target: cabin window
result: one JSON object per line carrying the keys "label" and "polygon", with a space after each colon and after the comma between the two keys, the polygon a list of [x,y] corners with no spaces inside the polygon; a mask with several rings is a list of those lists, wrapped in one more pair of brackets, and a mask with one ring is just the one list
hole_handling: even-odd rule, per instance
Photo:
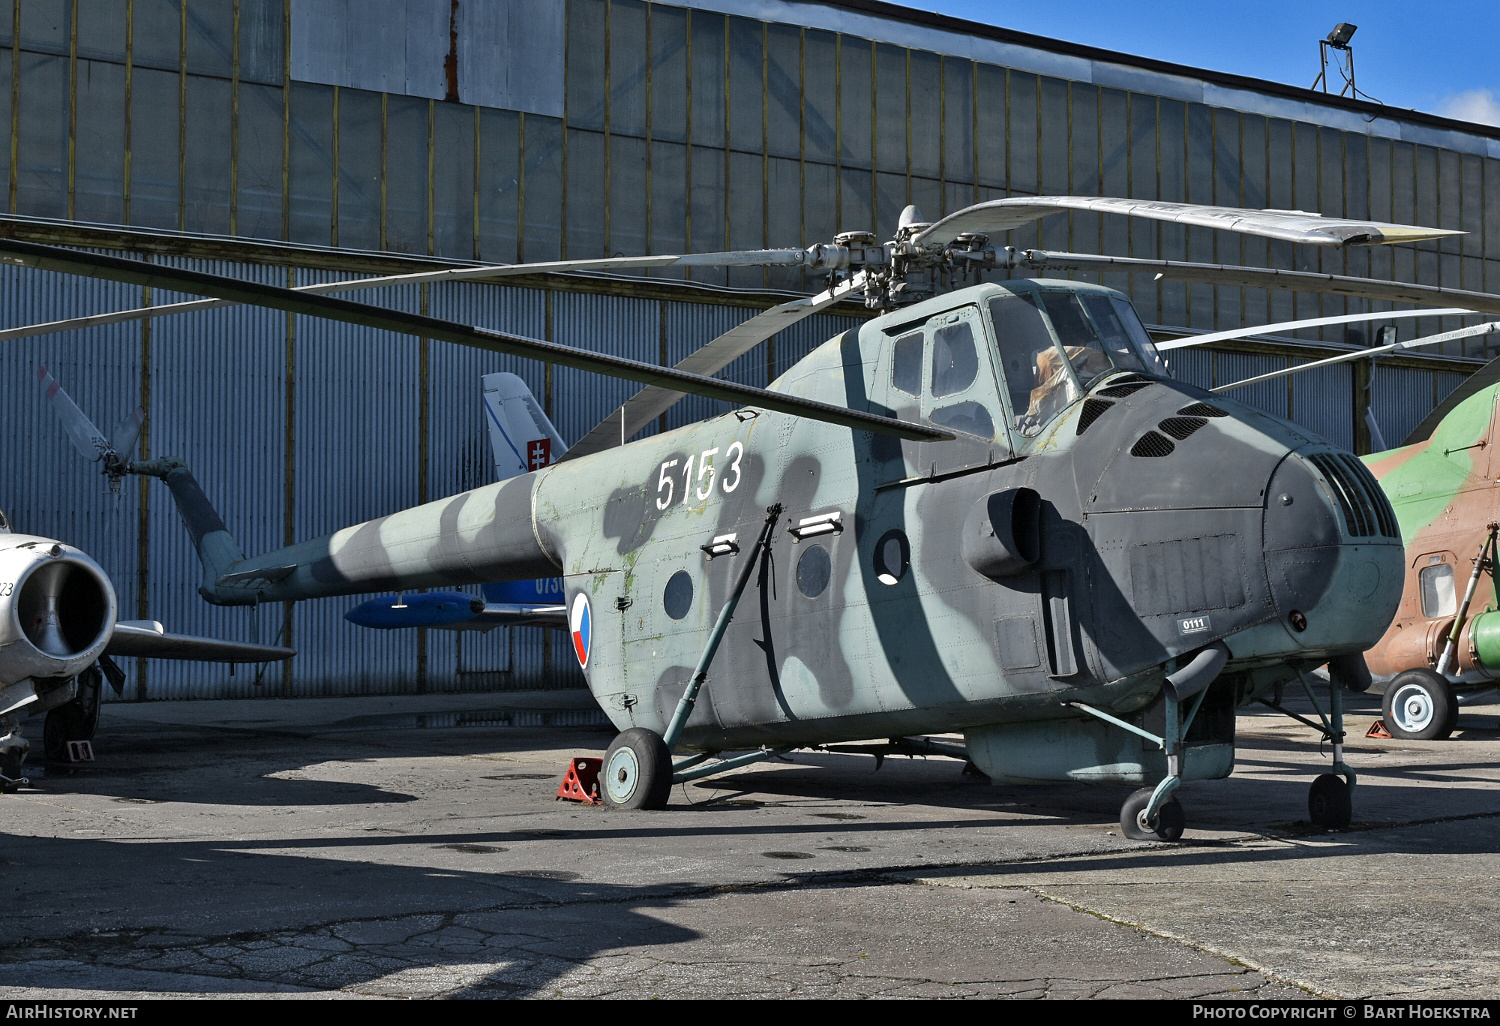
{"label": "cabin window", "polygon": [[821,594],[827,587],[831,577],[831,558],[827,549],[820,545],[812,544],[803,552],[797,563],[796,572],[796,582],[799,590],[806,598],[814,598]]}
{"label": "cabin window", "polygon": [[674,620],[682,620],[691,609],[694,588],[690,574],[685,570],[678,570],[668,581],[664,591],[663,600],[664,611]]}
{"label": "cabin window", "polygon": [[973,384],[977,375],[979,363],[972,322],[966,319],[940,327],[934,334],[931,392],[934,399],[963,392]]}
{"label": "cabin window", "polygon": [[1422,568],[1419,576],[1423,616],[1429,618],[1437,618],[1455,615],[1457,608],[1453,565],[1446,563],[1439,563]]}
{"label": "cabin window", "polygon": [[1035,436],[1065,407],[1078,398],[1077,388],[1038,309],[1028,297],[1006,296],[992,299],[989,304],[1012,413],[1020,434],[1029,437]]}
{"label": "cabin window", "polygon": [[937,408],[932,411],[928,418],[934,424],[955,429],[984,438],[992,438],[995,432],[992,419],[987,409],[979,402],[967,401]]}
{"label": "cabin window", "polygon": [[893,384],[896,389],[912,397],[918,397],[921,392],[924,333],[919,330],[903,335],[895,341],[893,353]]}
{"label": "cabin window", "polygon": [[906,575],[909,565],[909,543],[904,533],[897,529],[891,529],[881,536],[875,547],[873,563],[877,578],[883,585],[894,586]]}

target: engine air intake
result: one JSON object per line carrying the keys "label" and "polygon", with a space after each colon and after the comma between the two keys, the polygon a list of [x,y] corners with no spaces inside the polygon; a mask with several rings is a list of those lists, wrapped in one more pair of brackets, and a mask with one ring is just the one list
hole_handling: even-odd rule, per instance
{"label": "engine air intake", "polygon": [[1156,431],[1147,431],[1132,447],[1130,451],[1131,455],[1136,457],[1157,458],[1168,456],[1176,449],[1173,442]]}
{"label": "engine air intake", "polygon": [[1150,381],[1132,382],[1112,385],[1099,391],[1099,395],[1114,398],[1124,398],[1148,386]]}
{"label": "engine air intake", "polygon": [[1082,435],[1102,414],[1110,409],[1113,404],[1105,400],[1091,397],[1085,400],[1076,428],[1076,435]]}
{"label": "engine air intake", "polygon": [[1393,512],[1383,492],[1367,468],[1355,458],[1347,454],[1317,453],[1309,455],[1308,459],[1328,481],[1338,501],[1349,534],[1354,537],[1382,536],[1392,538],[1400,538],[1400,532]]}
{"label": "engine air intake", "polygon": [[1166,418],[1158,424],[1158,429],[1164,433],[1180,441],[1188,437],[1207,424],[1207,420],[1199,417],[1178,417]]}
{"label": "engine air intake", "polygon": [[1189,405],[1177,411],[1178,416],[1216,418],[1228,416],[1228,412],[1203,402],[1197,402]]}

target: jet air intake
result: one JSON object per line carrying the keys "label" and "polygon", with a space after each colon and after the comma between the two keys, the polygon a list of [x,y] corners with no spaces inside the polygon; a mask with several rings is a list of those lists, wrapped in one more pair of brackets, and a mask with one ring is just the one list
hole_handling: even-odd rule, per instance
{"label": "jet air intake", "polygon": [[93,560],[76,548],[25,536],[9,536],[17,543],[0,550],[0,679],[18,680],[30,677],[71,677],[96,661],[111,637],[116,617],[116,597],[108,578]]}

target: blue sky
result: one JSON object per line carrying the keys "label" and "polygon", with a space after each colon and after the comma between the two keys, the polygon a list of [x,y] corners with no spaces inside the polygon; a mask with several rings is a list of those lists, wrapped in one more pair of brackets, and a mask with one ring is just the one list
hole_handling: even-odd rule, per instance
{"label": "blue sky", "polygon": [[1318,43],[1340,20],[1359,26],[1352,42],[1359,90],[1389,105],[1500,125],[1500,59],[1493,47],[1500,35],[1500,4],[1493,0],[1428,0],[1424,3],[1360,0],[1343,2],[1268,0],[1157,0],[1151,3],[1092,0],[1047,0],[1041,3],[1003,3],[992,0],[927,0],[903,5],[1040,35],[1188,65],[1309,87],[1318,74]]}

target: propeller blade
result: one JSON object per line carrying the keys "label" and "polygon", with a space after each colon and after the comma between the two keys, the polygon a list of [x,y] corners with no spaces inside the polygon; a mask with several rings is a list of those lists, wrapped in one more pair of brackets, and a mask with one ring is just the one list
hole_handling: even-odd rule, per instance
{"label": "propeller blade", "polygon": [[44,398],[59,418],[74,446],[86,460],[99,461],[110,449],[108,440],[71,399],[44,365],[38,367],[38,379]]}
{"label": "propeller blade", "polygon": [[1159,352],[1235,339],[1288,332],[1314,327],[1381,320],[1452,315],[1479,315],[1476,311],[1459,308],[1441,308],[1406,311],[1390,311],[1334,316],[1281,322],[1201,335],[1178,338],[1155,344]]}
{"label": "propeller blade", "polygon": [[917,441],[932,441],[955,437],[948,431],[655,365],[421,315],[217,275],[11,239],[0,239],[0,251],[6,261],[36,268],[230,300],[421,337],[438,339],[483,350],[538,360],[847,427]]}
{"label": "propeller blade", "polygon": [[[297,286],[293,291],[320,294],[445,281],[493,281],[520,275],[611,270],[637,270],[670,267],[718,266],[795,266],[809,262],[808,252],[799,248],[678,255],[660,255],[453,268]],[[204,299],[91,315],[0,330],[0,341],[231,306],[235,301],[220,299]]]}
{"label": "propeller blade", "polygon": [[[861,272],[844,282],[815,296],[802,298],[775,306],[745,321],[700,347],[675,366],[678,370],[707,375],[715,374],[762,342],[801,320],[834,305],[850,294],[864,288],[865,274]],[[611,448],[637,433],[683,398],[685,392],[654,386],[649,386],[636,394],[592,429],[563,455],[559,462]]]}
{"label": "propeller blade", "polygon": [[1500,295],[1436,286],[1362,278],[1314,272],[1125,257],[1029,250],[1020,255],[1024,263],[1034,269],[1080,269],[1100,272],[1113,271],[1146,274],[1177,280],[1201,281],[1213,284],[1350,296],[1359,298],[1427,306],[1459,306],[1482,313],[1500,316]]}
{"label": "propeller blade", "polygon": [[1443,342],[1500,332],[1500,321],[1492,321],[1475,326],[1422,337],[1406,341],[1364,349],[1271,372],[1212,388],[1211,392],[1218,393],[1289,375],[1340,363],[1367,358],[1398,349],[1408,349],[1438,344]]}
{"label": "propeller blade", "polygon": [[145,407],[138,406],[121,420],[110,439],[110,446],[120,459],[127,462],[131,459],[139,439],[146,417]]}
{"label": "propeller blade", "polygon": [[1108,213],[1186,224],[1305,244],[1336,246],[1391,244],[1441,238],[1465,232],[1354,219],[1332,218],[1305,211],[1260,210],[1108,197],[1057,196],[1053,197],[1010,197],[975,204],[942,218],[913,239],[919,245],[947,245],[966,233],[994,234],[1019,228],[1055,213],[1078,210]]}

